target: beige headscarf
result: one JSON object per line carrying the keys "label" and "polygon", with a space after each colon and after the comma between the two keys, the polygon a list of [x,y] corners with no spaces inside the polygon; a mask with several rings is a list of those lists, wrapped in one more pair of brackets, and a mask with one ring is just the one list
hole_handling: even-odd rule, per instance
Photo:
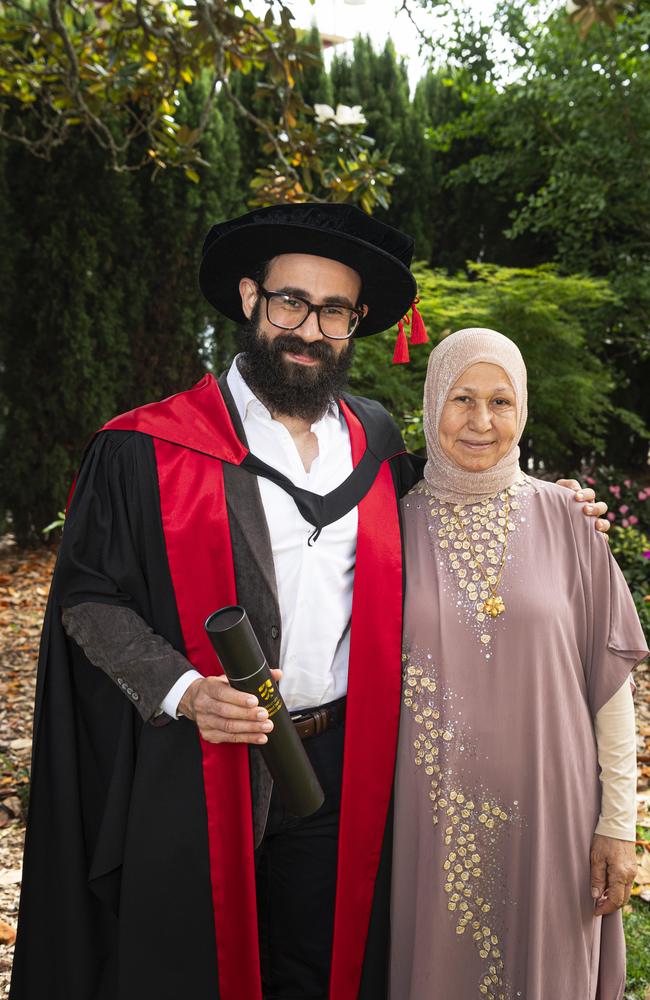
{"label": "beige headscarf", "polygon": [[[518,443],[522,435],[527,419],[527,386],[526,367],[518,347],[510,340],[498,332],[482,328],[468,328],[451,334],[437,345],[430,355],[424,391],[424,428],[428,460],[423,473],[428,485],[437,498],[447,502],[459,504],[473,504],[494,495],[512,485],[520,476]],[[450,391],[465,370],[478,362],[487,362],[500,366],[507,374],[514,388],[517,417],[517,432],[509,451],[489,470],[478,472],[470,472],[461,468],[445,455],[439,440],[439,427],[442,411]]]}

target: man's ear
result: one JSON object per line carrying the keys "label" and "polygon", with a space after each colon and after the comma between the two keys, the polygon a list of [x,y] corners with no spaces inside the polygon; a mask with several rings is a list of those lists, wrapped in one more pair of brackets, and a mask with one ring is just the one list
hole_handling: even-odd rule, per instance
{"label": "man's ear", "polygon": [[250,319],[259,295],[257,283],[252,278],[244,277],[239,281],[239,288],[242,304],[242,310],[247,319]]}

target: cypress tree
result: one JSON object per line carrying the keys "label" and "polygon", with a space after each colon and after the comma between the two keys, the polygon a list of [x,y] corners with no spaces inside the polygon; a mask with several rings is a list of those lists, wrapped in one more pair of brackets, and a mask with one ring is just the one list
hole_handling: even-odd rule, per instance
{"label": "cypress tree", "polygon": [[[180,171],[169,170],[152,181],[149,171],[118,174],[107,169],[100,150],[82,134],[74,137],[45,164],[17,147],[7,148],[3,181],[7,190],[2,207],[6,248],[11,233],[11,253],[0,250],[0,268],[13,274],[11,293],[2,307],[2,355],[4,367],[0,387],[6,414],[0,457],[5,488],[4,503],[11,512],[16,538],[23,544],[39,542],[42,529],[62,507],[85,440],[114,413],[188,387],[202,374],[211,351],[210,332],[211,310],[198,289],[197,273],[203,239],[211,223],[243,209],[238,135],[229,109],[216,110],[200,148],[210,167],[201,169],[201,183],[194,184]],[[186,99],[186,120],[191,124],[198,102],[191,92]]]}
{"label": "cypress tree", "polygon": [[405,169],[391,188],[391,203],[388,209],[376,209],[377,217],[410,233],[415,237],[417,258],[429,259],[437,223],[434,210],[434,199],[437,185],[433,155],[425,138],[425,130],[429,122],[421,101],[417,105],[410,100],[407,67],[403,60],[398,60],[392,40],[388,40],[381,52],[376,52],[369,37],[358,37],[354,43],[353,57],[334,57],[331,70],[332,81],[337,102],[361,105],[368,122],[367,130],[380,148],[392,151],[392,159]]}
{"label": "cypress tree", "polygon": [[[199,290],[198,275],[203,240],[213,223],[246,210],[247,179],[242,179],[239,138],[232,105],[224,104],[214,110],[209,128],[201,142],[201,153],[210,166],[199,168],[200,184],[191,183],[180,170],[169,171],[152,181],[145,171],[135,175],[134,182],[142,215],[138,236],[138,278],[148,289],[131,335],[131,382],[125,389],[125,405],[133,405],[161,397],[188,387],[200,377],[212,356],[214,335],[211,330],[218,321]],[[191,127],[201,103],[200,87],[191,89],[185,100],[184,117]],[[217,359],[223,346],[219,343]]]}
{"label": "cypress tree", "polygon": [[321,35],[315,23],[306,35],[306,41],[321,55],[318,63],[307,66],[297,85],[306,103],[312,106],[317,103],[333,105],[334,95],[331,79],[324,66],[322,42]]}
{"label": "cypress tree", "polygon": [[7,408],[5,431],[0,452],[6,505],[10,509],[17,540],[23,544],[40,540],[40,531],[64,505],[73,470],[86,438],[114,409],[129,368],[129,327],[134,305],[129,296],[131,256],[129,241],[140,217],[137,204],[130,191],[129,176],[104,171],[100,152],[81,135],[72,139],[46,164],[17,147],[7,149],[6,172],[9,202],[6,217],[13,240],[13,285],[4,311],[2,392]]}

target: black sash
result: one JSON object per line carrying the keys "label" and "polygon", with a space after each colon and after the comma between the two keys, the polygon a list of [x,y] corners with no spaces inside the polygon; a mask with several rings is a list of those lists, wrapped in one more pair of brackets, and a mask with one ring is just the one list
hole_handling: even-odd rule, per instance
{"label": "black sash", "polygon": [[302,517],[316,528],[307,541],[310,546],[317,540],[323,528],[341,518],[358,505],[373,485],[382,462],[367,448],[363,457],[347,478],[331,492],[323,496],[308,491],[293,484],[290,479],[251,453],[247,455],[240,466],[253,474],[266,478],[281,488],[292,497]]}

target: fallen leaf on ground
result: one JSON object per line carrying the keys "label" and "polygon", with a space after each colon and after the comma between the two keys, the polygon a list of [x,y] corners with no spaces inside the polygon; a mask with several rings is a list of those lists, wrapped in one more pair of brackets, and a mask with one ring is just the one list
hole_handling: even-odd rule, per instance
{"label": "fallen leaf on ground", "polygon": [[10,945],[14,943],[16,939],[16,930],[10,925],[1,920],[0,921],[0,944],[8,944]]}
{"label": "fallen leaf on ground", "polygon": [[32,743],[32,739],[22,738],[17,739],[13,740],[9,743],[9,748],[15,751],[19,751],[31,749]]}
{"label": "fallen leaf on ground", "polygon": [[0,873],[0,886],[5,886],[19,884],[22,879],[22,867],[17,869]]}
{"label": "fallen leaf on ground", "polygon": [[637,857],[637,871],[633,888],[632,893],[644,900],[650,902],[650,852],[644,851],[641,855]]}

